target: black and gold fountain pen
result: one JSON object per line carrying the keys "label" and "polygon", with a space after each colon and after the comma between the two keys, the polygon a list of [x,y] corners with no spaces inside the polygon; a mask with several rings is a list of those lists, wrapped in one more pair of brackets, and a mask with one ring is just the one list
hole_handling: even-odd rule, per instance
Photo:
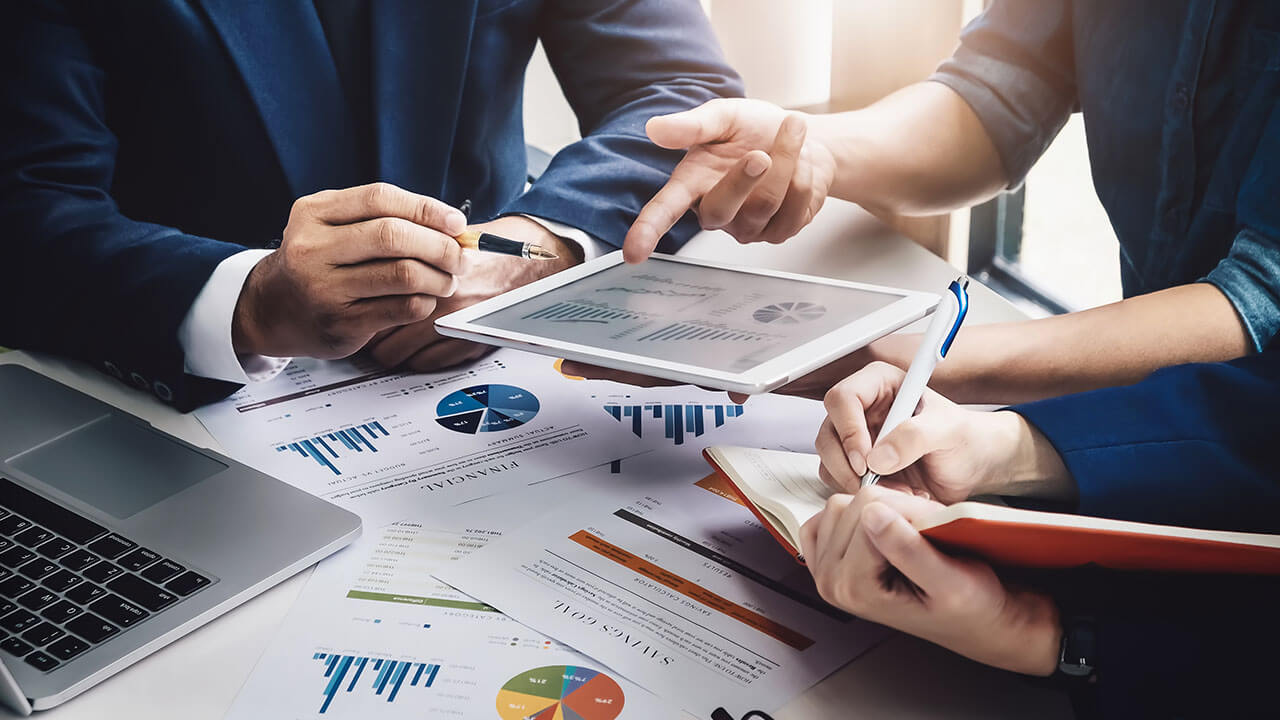
{"label": "black and gold fountain pen", "polygon": [[[556,254],[537,244],[517,241],[489,233],[472,230],[468,230],[455,238],[461,247],[480,251],[520,257],[528,259],[550,260],[559,258]],[[458,208],[468,218],[471,207],[471,200],[466,200]]]}

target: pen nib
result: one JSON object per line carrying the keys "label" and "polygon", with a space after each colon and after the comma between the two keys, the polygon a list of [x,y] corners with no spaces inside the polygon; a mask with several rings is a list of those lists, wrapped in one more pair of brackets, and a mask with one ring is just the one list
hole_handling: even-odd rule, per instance
{"label": "pen nib", "polygon": [[558,259],[558,255],[543,248],[537,245],[530,245],[528,248],[528,257],[532,259],[540,259],[549,260]]}

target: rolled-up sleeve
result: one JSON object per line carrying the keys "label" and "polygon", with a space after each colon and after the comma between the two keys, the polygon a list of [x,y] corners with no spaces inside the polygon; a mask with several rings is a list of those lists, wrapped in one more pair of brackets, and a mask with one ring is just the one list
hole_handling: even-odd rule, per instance
{"label": "rolled-up sleeve", "polygon": [[1030,169],[1060,131],[1076,104],[1071,8],[1068,0],[1029,2],[1014,0],[998,0],[964,29],[958,49],[929,79],[946,85],[959,94],[976,113],[997,148],[1012,189],[1020,185]]}
{"label": "rolled-up sleeve", "polygon": [[1203,279],[1219,288],[1233,304],[1257,351],[1267,347],[1280,332],[1280,101],[1276,101],[1243,179],[1237,201],[1236,215],[1241,228],[1234,240],[1227,256]]}

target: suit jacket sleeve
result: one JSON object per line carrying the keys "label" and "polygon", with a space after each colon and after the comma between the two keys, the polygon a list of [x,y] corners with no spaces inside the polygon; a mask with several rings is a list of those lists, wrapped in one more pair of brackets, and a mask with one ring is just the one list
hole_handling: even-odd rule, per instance
{"label": "suit jacket sleeve", "polygon": [[[560,151],[537,183],[503,212],[533,215],[575,226],[617,247],[642,206],[664,185],[683,152],[663,150],[648,140],[643,127],[651,117],[690,109],[718,97],[742,96],[741,80],[725,61],[698,0],[551,0],[542,11],[539,34],[551,64],[577,117],[583,139]],[[660,242],[659,251],[674,252],[698,230],[696,218],[690,213]]]}
{"label": "suit jacket sleeve", "polygon": [[1273,345],[1267,352],[1229,363],[1184,365],[1159,371],[1138,384],[1052,399],[1011,408],[1037,427],[1057,449],[1074,479],[1080,495],[1075,511],[1086,515],[1215,529],[1267,532],[1280,531],[1280,454],[1276,447],[1280,426],[1280,346]]}
{"label": "suit jacket sleeve", "polygon": [[[1280,414],[1280,346],[1268,352],[1229,363],[1188,365],[1161,370],[1140,383],[1013,407],[1041,431],[1061,454],[1079,489],[1078,513],[1098,516],[1196,527],[1280,533]],[[1048,582],[1064,613],[1093,616],[1097,625],[1097,684],[1076,693],[1081,717],[1239,717],[1256,715],[1271,706],[1273,655],[1280,633],[1275,604],[1280,595],[1280,579],[1269,577],[1220,577],[1126,573],[1086,568],[1055,576]]]}
{"label": "suit jacket sleeve", "polygon": [[0,14],[0,52],[7,68],[0,81],[0,227],[4,228],[4,261],[0,269],[0,340],[7,345],[77,357],[184,410],[228,394],[236,386],[186,375],[177,330],[192,301],[219,262],[243,247],[187,234],[175,228],[131,220],[119,211],[110,193],[118,141],[106,125],[105,79],[76,20],[54,3],[9,3]]}

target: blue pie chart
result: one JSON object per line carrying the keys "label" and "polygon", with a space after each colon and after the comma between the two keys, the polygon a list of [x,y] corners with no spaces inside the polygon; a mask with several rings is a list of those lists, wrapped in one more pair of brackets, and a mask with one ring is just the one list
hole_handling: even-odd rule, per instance
{"label": "blue pie chart", "polygon": [[487,384],[468,387],[451,393],[440,400],[436,408],[437,422],[443,427],[455,432],[470,434],[505,431],[518,427],[533,419],[540,409],[540,402],[531,392],[515,386],[496,384]]}

